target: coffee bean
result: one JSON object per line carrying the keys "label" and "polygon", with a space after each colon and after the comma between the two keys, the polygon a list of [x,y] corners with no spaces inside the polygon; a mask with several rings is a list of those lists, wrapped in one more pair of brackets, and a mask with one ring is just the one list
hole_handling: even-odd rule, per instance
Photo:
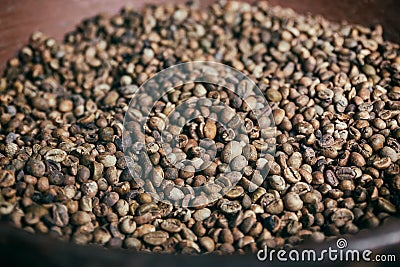
{"label": "coffee bean", "polygon": [[99,134],[100,139],[106,142],[112,142],[114,138],[114,132],[113,128],[109,127],[105,127],[100,129]]}
{"label": "coffee bean", "polygon": [[375,134],[369,138],[369,142],[372,148],[376,151],[381,150],[379,149],[383,148],[385,141],[385,137],[383,135],[379,134]]}
{"label": "coffee bean", "polygon": [[198,209],[193,215],[193,218],[197,221],[202,221],[210,217],[211,213],[211,212],[208,208]]}
{"label": "coffee bean", "polygon": [[353,164],[359,167],[365,166],[366,162],[363,156],[360,154],[356,152],[352,152],[350,156],[350,158]]}
{"label": "coffee bean", "polygon": [[223,229],[221,232],[220,237],[222,243],[229,244],[233,244],[234,240],[233,234],[232,234],[231,230],[227,229]]}
{"label": "coffee bean", "polygon": [[311,191],[312,191],[312,187],[307,183],[303,182],[298,182],[290,187],[290,192],[292,192],[300,196],[302,196],[307,193]]}
{"label": "coffee bean", "polygon": [[211,237],[205,236],[200,238],[199,241],[200,246],[207,252],[213,252],[215,248],[215,243]]}
{"label": "coffee bean", "polygon": [[144,242],[150,245],[157,246],[157,245],[161,245],[167,241],[168,237],[169,237],[167,233],[163,231],[154,231],[156,232],[151,232],[144,235],[143,238]]}
{"label": "coffee bean", "polygon": [[300,210],[303,206],[303,202],[299,196],[299,195],[293,192],[290,192],[286,194],[283,199],[285,207],[289,210],[292,211],[296,211]]}
{"label": "coffee bean", "polygon": [[9,170],[0,170],[0,187],[4,188],[6,187],[10,187],[14,185],[16,181],[15,179],[15,175],[13,171]]}
{"label": "coffee bean", "polygon": [[65,160],[67,156],[67,153],[64,151],[60,149],[52,149],[48,151],[47,151],[44,157],[46,160],[50,160],[56,162],[61,162]]}
{"label": "coffee bean", "polygon": [[115,192],[110,192],[108,193],[104,196],[103,201],[107,206],[111,207],[115,205],[118,201],[119,199],[119,195]]}
{"label": "coffee bean", "polygon": [[341,180],[350,180],[355,178],[356,176],[355,170],[350,167],[340,167],[336,169],[335,173],[338,179],[339,178]]}
{"label": "coffee bean", "polygon": [[397,162],[399,158],[399,153],[394,150],[393,148],[389,147],[385,146],[387,147],[383,147],[380,151],[380,155],[383,157],[388,157],[390,158],[392,162]]}
{"label": "coffee bean", "polygon": [[385,157],[383,158],[382,158],[373,162],[373,166],[379,170],[381,170],[385,169],[389,167],[391,163],[391,161],[390,157]]}
{"label": "coffee bean", "polygon": [[128,234],[132,234],[136,229],[136,222],[134,221],[132,216],[125,216],[127,217],[123,217],[120,223],[120,229],[122,233]]}
{"label": "coffee bean", "polygon": [[226,197],[229,199],[235,199],[241,197],[244,193],[245,191],[243,187],[241,186],[236,185],[225,194],[225,198]]}
{"label": "coffee bean", "polygon": [[81,211],[79,211],[75,213],[71,216],[71,223],[73,223],[75,225],[82,225],[87,223],[91,221],[91,217],[90,217],[89,213]]}
{"label": "coffee bean", "polygon": [[214,139],[216,135],[217,131],[216,125],[214,121],[210,120],[207,120],[205,125],[204,128],[204,134],[205,138]]}
{"label": "coffee bean", "polygon": [[289,221],[286,226],[286,232],[291,235],[293,235],[297,234],[301,227],[301,224],[296,220],[289,220]]}
{"label": "coffee bean", "polygon": [[129,249],[133,249],[135,251],[140,251],[141,247],[142,249],[142,244],[139,239],[133,237],[129,237],[124,240],[124,245]]}
{"label": "coffee bean", "polygon": [[339,184],[338,178],[337,180],[335,173],[331,170],[327,170],[325,174],[326,178],[326,182],[332,186],[335,187]]}
{"label": "coffee bean", "polygon": [[256,218],[252,216],[245,218],[241,224],[240,223],[240,227],[239,227],[242,232],[246,234],[252,229],[256,222]]}
{"label": "coffee bean", "polygon": [[400,191],[400,174],[397,175],[392,178],[392,184],[393,188],[397,191]]}
{"label": "coffee bean", "polygon": [[285,179],[284,181],[283,177],[276,175],[272,175],[269,179],[269,183],[273,189],[280,191],[281,191],[285,190],[286,186]]}
{"label": "coffee bean", "polygon": [[382,211],[390,213],[396,213],[397,209],[396,206],[386,199],[379,196],[377,205]]}
{"label": "coffee bean", "polygon": [[352,212],[348,209],[347,209],[342,208],[338,209],[332,214],[331,219],[334,224],[338,227],[342,227],[344,225],[348,222],[350,222],[354,220],[354,216]]}
{"label": "coffee bean", "polygon": [[230,164],[231,167],[233,171],[241,171],[248,163],[246,159],[243,155],[239,155],[234,158],[233,159]]}
{"label": "coffee bean", "polygon": [[102,245],[103,245],[107,244],[110,240],[111,238],[111,234],[106,230],[108,229],[100,228],[96,228],[93,233],[93,238],[95,243]]}
{"label": "coffee bean", "polygon": [[94,181],[88,181],[87,183],[83,183],[81,187],[81,190],[83,194],[89,196],[89,197],[93,197],[96,196],[97,193],[99,188],[98,189],[98,184]]}
{"label": "coffee bean", "polygon": [[77,180],[82,183],[83,183],[87,182],[90,177],[90,172],[89,168],[88,168],[85,166],[80,166],[80,168],[78,168],[77,175]]}
{"label": "coffee bean", "polygon": [[58,107],[61,112],[68,112],[72,111],[73,107],[73,102],[70,100],[66,99],[61,101],[60,102]]}
{"label": "coffee bean", "polygon": [[272,102],[280,102],[282,98],[282,97],[279,91],[278,90],[270,89],[268,90],[267,90],[266,94],[267,100],[271,101]]}
{"label": "coffee bean", "polygon": [[26,164],[26,169],[27,173],[32,175],[36,177],[40,177],[44,175],[46,170],[46,168],[45,164],[41,161],[36,159],[30,158]]}
{"label": "coffee bean", "polygon": [[242,208],[239,202],[235,201],[223,201],[220,206],[221,211],[227,214],[234,214],[240,211]]}
{"label": "coffee bean", "polygon": [[266,228],[270,231],[274,233],[278,231],[281,227],[281,222],[280,218],[276,215],[272,215],[265,218],[263,223]]}
{"label": "coffee bean", "polygon": [[232,141],[227,144],[224,147],[221,153],[221,160],[226,163],[230,163],[233,159],[242,154],[242,147],[239,142],[236,141]]}
{"label": "coffee bean", "polygon": [[311,134],[314,132],[314,129],[310,123],[303,121],[305,122],[301,122],[296,125],[297,132],[300,134],[310,135]]}
{"label": "coffee bean", "polygon": [[162,222],[160,226],[161,228],[162,229],[166,231],[171,233],[175,233],[180,232],[182,228],[181,223],[178,219],[175,219],[171,218]]}
{"label": "coffee bean", "polygon": [[99,159],[100,163],[102,163],[104,167],[110,167],[115,166],[116,162],[116,157],[112,155],[103,155],[105,156],[100,156]]}
{"label": "coffee bean", "polygon": [[283,211],[284,207],[284,205],[282,199],[280,199],[279,195],[280,194],[275,191],[276,192],[269,192],[264,195],[261,200],[260,203],[265,209],[268,213],[275,214],[279,214]]}

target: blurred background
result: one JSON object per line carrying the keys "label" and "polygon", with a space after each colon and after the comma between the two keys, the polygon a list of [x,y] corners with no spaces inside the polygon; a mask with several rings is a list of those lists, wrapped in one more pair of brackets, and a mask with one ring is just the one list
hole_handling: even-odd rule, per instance
{"label": "blurred background", "polygon": [[[115,13],[126,4],[138,10],[147,3],[157,4],[164,3],[183,3],[188,1],[182,0],[167,1],[163,0],[17,0],[0,0],[0,70],[4,69],[4,65],[9,58],[13,56],[22,45],[27,42],[29,35],[35,31],[41,31],[60,40],[66,32],[71,31],[83,19],[101,13]],[[335,1],[329,0],[269,0],[270,5],[280,5],[284,7],[289,7],[300,13],[309,13],[322,15],[328,19],[335,21],[345,20],[352,23],[358,23],[367,26],[382,24],[385,38],[395,42],[400,42],[400,1],[396,0],[339,0]],[[214,0],[201,0],[201,5],[206,6]],[[244,0],[248,2],[256,2],[253,0]]]}

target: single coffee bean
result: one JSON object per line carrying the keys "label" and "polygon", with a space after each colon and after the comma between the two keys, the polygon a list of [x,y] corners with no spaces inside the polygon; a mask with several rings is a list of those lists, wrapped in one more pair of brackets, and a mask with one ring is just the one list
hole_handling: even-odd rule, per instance
{"label": "single coffee bean", "polygon": [[88,168],[85,166],[81,166],[78,168],[77,175],[77,180],[82,183],[83,183],[87,182],[90,177],[90,172],[89,168]]}
{"label": "single coffee bean", "polygon": [[273,189],[280,191],[281,191],[285,190],[286,186],[285,179],[284,181],[283,177],[276,175],[272,175],[269,179],[269,183]]}
{"label": "single coffee bean", "polygon": [[36,159],[30,158],[27,163],[26,165],[26,169],[27,173],[32,175],[36,177],[40,177],[44,175],[46,170],[46,168],[45,164],[41,161]]}
{"label": "single coffee bean", "polygon": [[133,219],[133,216],[125,216],[127,217],[123,217],[120,223],[120,229],[122,233],[127,234],[132,234],[136,229],[136,223]]}
{"label": "single coffee bean", "polygon": [[387,147],[383,147],[380,151],[380,155],[383,157],[388,157],[390,158],[392,162],[397,162],[399,158],[399,153],[394,150],[393,148],[389,147],[385,146]]}
{"label": "single coffee bean", "polygon": [[293,192],[290,192],[286,194],[283,199],[285,207],[289,210],[292,211],[296,211],[300,210],[303,206],[303,202],[299,196],[299,195]]}
{"label": "single coffee bean", "polygon": [[156,232],[151,232],[144,235],[143,238],[144,242],[150,245],[151,245],[155,246],[164,244],[167,240],[169,236],[168,235],[166,232],[162,231],[154,231]]}
{"label": "single coffee bean", "polygon": [[213,239],[207,236],[199,238],[199,242],[200,246],[207,252],[213,252],[215,249],[215,243]]}
{"label": "single coffee bean", "polygon": [[162,229],[170,233],[175,233],[180,232],[182,228],[181,223],[178,219],[175,219],[171,218],[162,222],[160,226],[161,228]]}
{"label": "single coffee bean", "polygon": [[223,201],[220,206],[221,211],[227,214],[234,214],[238,212],[242,209],[242,207],[239,202],[235,201]]}
{"label": "single coffee bean", "polygon": [[233,159],[242,154],[242,147],[239,142],[236,141],[232,141],[227,144],[224,147],[221,153],[221,160],[226,163],[230,163]]}
{"label": "single coffee bean", "polygon": [[89,213],[81,211],[79,211],[75,213],[71,216],[71,222],[75,225],[82,225],[87,223],[91,221],[91,217],[90,217]]}
{"label": "single coffee bean", "polygon": [[230,164],[231,167],[233,171],[241,171],[248,163],[246,159],[243,155],[239,155],[234,158],[233,159]]}
{"label": "single coffee bean", "polygon": [[352,212],[349,209],[341,208],[339,209],[338,209],[332,214],[331,219],[334,224],[338,227],[342,227],[344,225],[348,222],[350,222],[354,220],[354,216]]}
{"label": "single coffee bean", "polygon": [[356,152],[352,152],[350,156],[351,160],[353,164],[359,167],[363,167],[366,163],[366,162],[364,158],[362,155]]}

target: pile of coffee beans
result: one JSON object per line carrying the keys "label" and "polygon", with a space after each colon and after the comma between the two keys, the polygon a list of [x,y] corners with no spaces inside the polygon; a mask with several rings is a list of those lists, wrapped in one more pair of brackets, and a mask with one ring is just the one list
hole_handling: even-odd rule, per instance
{"label": "pile of coffee beans", "polygon": [[[124,8],[119,15],[101,15],[86,20],[60,42],[41,33],[34,33],[15,58],[10,59],[0,82],[0,219],[32,233],[43,234],[79,244],[91,243],[113,248],[120,247],[142,251],[180,253],[254,253],[260,248],[292,247],[308,240],[319,242],[345,234],[355,234],[365,228],[375,228],[400,214],[400,46],[383,40],[381,27],[367,28],[363,26],[333,23],[319,17],[299,15],[288,9],[269,6],[266,1],[253,4],[221,1],[204,9],[196,4],[149,6],[140,11]],[[161,70],[176,64],[190,61],[210,61],[223,63],[242,72],[255,81],[269,103],[276,127],[276,152],[269,159],[269,174],[256,190],[249,190],[249,178],[256,174],[255,164],[266,139],[258,124],[252,120],[246,104],[222,88],[201,84],[176,87],[143,125],[133,124],[129,127],[132,132],[143,126],[147,129],[145,148],[155,169],[162,178],[178,185],[200,186],[211,180],[229,166],[234,170],[243,170],[238,183],[217,201],[192,207],[176,206],[172,203],[157,201],[136,178],[145,170],[139,165],[134,173],[128,168],[123,145],[124,120],[131,98],[143,83]],[[191,164],[180,170],[170,166],[170,153],[156,143],[159,131],[170,126],[159,114],[193,95],[220,100],[243,114],[246,145],[209,118],[211,115],[199,108],[199,118],[183,128],[173,154],[192,160],[204,154],[199,144],[201,137],[215,141],[217,155],[208,155],[204,160],[212,160],[208,167],[198,172]],[[172,199],[180,199],[183,193],[174,190],[165,193]],[[229,125],[233,117],[227,112],[222,119]]]}

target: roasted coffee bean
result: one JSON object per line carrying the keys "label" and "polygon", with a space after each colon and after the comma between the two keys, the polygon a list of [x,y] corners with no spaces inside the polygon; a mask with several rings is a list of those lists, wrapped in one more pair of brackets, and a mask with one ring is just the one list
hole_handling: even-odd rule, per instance
{"label": "roasted coffee bean", "polygon": [[213,239],[207,236],[199,238],[199,242],[200,246],[207,252],[213,252],[215,249],[215,243]]}
{"label": "roasted coffee bean", "polygon": [[280,191],[282,191],[286,188],[286,184],[284,179],[280,176],[276,175],[272,175],[269,180],[269,183],[273,189]]}
{"label": "roasted coffee bean", "polygon": [[6,187],[10,187],[14,185],[16,180],[14,172],[10,170],[0,170],[0,187],[4,188]]}
{"label": "roasted coffee bean", "polygon": [[227,214],[234,214],[239,212],[242,208],[239,202],[235,201],[223,201],[220,206],[221,211]]}
{"label": "roasted coffee bean", "polygon": [[127,217],[123,217],[119,225],[120,225],[120,229],[122,233],[127,234],[132,234],[136,229],[136,223],[133,219],[133,216],[125,216]]}
{"label": "roasted coffee bean", "polygon": [[282,200],[277,192],[276,191],[274,192],[269,192],[265,194],[264,195],[261,200],[260,203],[265,209],[268,213],[275,214],[279,214],[283,211],[284,207],[283,201]]}
{"label": "roasted coffee bean", "polygon": [[396,192],[400,192],[400,174],[397,175],[392,178],[392,185],[395,191],[396,189]]}
{"label": "roasted coffee bean", "polygon": [[89,168],[88,168],[85,166],[80,166],[80,168],[78,168],[77,175],[77,180],[82,183],[83,183],[87,182],[90,177],[90,172]]}
{"label": "roasted coffee bean", "polygon": [[243,155],[238,155],[240,156],[237,156],[232,160],[230,164],[233,171],[240,171],[245,167],[246,167],[248,163],[246,159]]}
{"label": "roasted coffee bean", "polygon": [[177,219],[169,218],[171,219],[167,219],[161,223],[160,227],[164,230],[171,233],[175,233],[180,232],[182,228],[181,223],[178,219]]}
{"label": "roasted coffee bean", "polygon": [[205,125],[204,128],[204,136],[205,138],[214,139],[216,135],[217,130],[215,122],[211,120],[207,120]]}
{"label": "roasted coffee bean", "polygon": [[389,157],[393,163],[397,162],[399,158],[399,152],[396,152],[393,148],[389,147],[385,146],[387,147],[383,147],[380,151],[380,155],[383,157]]}
{"label": "roasted coffee bean", "polygon": [[144,235],[143,238],[144,242],[150,245],[151,245],[155,246],[164,244],[167,240],[168,239],[168,235],[166,232],[162,231],[154,231],[156,232],[151,232]]}
{"label": "roasted coffee bean", "polygon": [[68,154],[64,151],[60,149],[51,149],[45,153],[44,157],[46,160],[50,160],[56,162],[62,162],[66,159],[67,155]]}
{"label": "roasted coffee bean", "polygon": [[79,211],[75,213],[71,216],[71,223],[75,225],[82,225],[87,223],[91,221],[91,217],[90,217],[89,213],[81,211]]}
{"label": "roasted coffee bean", "polygon": [[350,180],[355,178],[356,176],[355,170],[350,167],[338,167],[335,173],[337,178],[339,178],[341,180]]}
{"label": "roasted coffee bean", "polygon": [[296,211],[300,210],[303,206],[303,202],[299,196],[299,195],[293,192],[289,192],[284,196],[283,201],[286,208],[290,211]]}
{"label": "roasted coffee bean", "polygon": [[45,165],[42,161],[32,158],[28,160],[28,161],[26,164],[26,172],[36,177],[40,177],[44,175],[46,170],[46,166]]}
{"label": "roasted coffee bean", "polygon": [[276,215],[271,215],[273,216],[268,216],[264,221],[263,223],[266,228],[270,231],[274,233],[280,230],[281,226],[281,222],[280,218]]}
{"label": "roasted coffee bean", "polygon": [[242,147],[240,143],[236,141],[232,141],[227,144],[224,147],[221,153],[221,160],[226,163],[230,163],[232,160],[238,156],[240,156],[242,152]]}
{"label": "roasted coffee bean", "polygon": [[378,200],[377,205],[379,209],[385,212],[392,213],[396,213],[397,209],[395,205],[386,199],[381,197],[379,197]]}
{"label": "roasted coffee bean", "polygon": [[142,244],[141,241],[136,238],[131,237],[124,239],[124,244],[126,248],[131,249],[135,250],[133,251],[138,251],[142,248]]}
{"label": "roasted coffee bean", "polygon": [[332,214],[331,219],[334,224],[338,227],[342,227],[344,225],[348,222],[350,222],[354,220],[354,216],[352,212],[348,209],[343,208],[339,208]]}
{"label": "roasted coffee bean", "polygon": [[237,186],[235,186],[226,193],[225,196],[226,197],[230,199],[235,199],[241,197],[244,193],[245,191],[243,187],[241,186],[235,185]]}
{"label": "roasted coffee bean", "polygon": [[332,186],[335,187],[339,184],[338,178],[337,180],[335,173],[331,170],[327,170],[325,173],[326,178],[326,182]]}
{"label": "roasted coffee bean", "polygon": [[350,158],[353,164],[359,167],[363,167],[366,163],[365,159],[364,158],[361,154],[356,152],[352,152],[350,156]]}

